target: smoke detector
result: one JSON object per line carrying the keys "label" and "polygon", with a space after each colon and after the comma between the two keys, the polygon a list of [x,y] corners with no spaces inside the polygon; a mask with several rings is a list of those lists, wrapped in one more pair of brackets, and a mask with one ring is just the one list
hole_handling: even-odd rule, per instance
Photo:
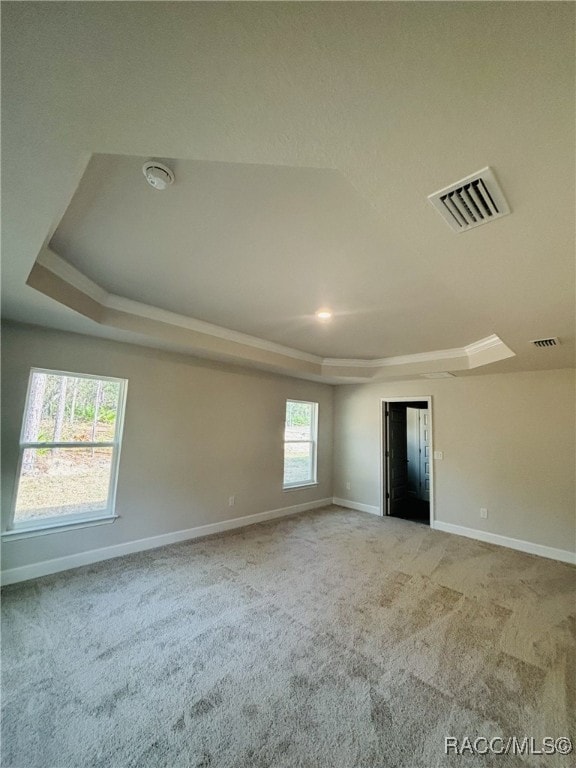
{"label": "smoke detector", "polygon": [[160,191],[164,190],[174,182],[175,178],[172,170],[163,164],[155,161],[148,161],[143,166],[143,173],[149,185],[155,189]]}
{"label": "smoke detector", "polygon": [[428,196],[431,203],[455,232],[463,232],[502,217],[510,213],[510,209],[502,191],[491,169],[488,167]]}

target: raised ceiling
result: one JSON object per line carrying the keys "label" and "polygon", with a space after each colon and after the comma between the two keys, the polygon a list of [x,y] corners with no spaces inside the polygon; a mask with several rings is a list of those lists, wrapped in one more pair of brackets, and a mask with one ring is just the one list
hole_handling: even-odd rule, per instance
{"label": "raised ceiling", "polygon": [[[428,351],[461,346],[488,334],[483,313],[463,306],[461,300],[448,289],[433,263],[423,264],[417,273],[406,268],[406,251],[398,252],[383,221],[340,172],[329,169],[295,168],[279,166],[167,160],[178,181],[162,194],[147,185],[141,170],[145,157],[93,156],[70,205],[51,240],[50,248],[109,292],[324,357],[375,358]],[[315,310],[326,305],[334,309],[334,320],[328,324],[317,323]],[[466,328],[452,320],[466,315]],[[415,306],[418,310],[418,323],[411,322]],[[438,313],[439,301],[445,312]]]}
{"label": "raised ceiling", "polygon": [[[561,3],[177,3],[62,3],[7,3],[3,9],[3,316],[17,320],[166,347],[332,381],[420,375],[432,371],[485,372],[574,366],[574,6]],[[470,232],[455,235],[429,204],[427,195],[488,165],[495,170],[513,214]],[[145,184],[141,164],[151,157],[165,160],[177,173],[174,186],[159,194]],[[562,345],[549,351],[533,349],[530,339],[558,335]],[[331,323],[319,325],[313,313],[326,304],[335,311]]]}

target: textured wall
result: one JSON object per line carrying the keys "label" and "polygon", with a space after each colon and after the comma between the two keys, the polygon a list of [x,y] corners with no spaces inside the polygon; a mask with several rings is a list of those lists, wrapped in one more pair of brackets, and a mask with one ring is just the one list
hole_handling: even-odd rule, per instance
{"label": "textured wall", "polygon": [[[80,552],[332,496],[332,386],[205,362],[192,358],[82,336],[7,324],[3,330],[2,516],[9,514],[16,470],[18,441],[30,367],[34,366],[128,378],[129,384],[117,495],[117,513],[122,517],[112,524],[3,543],[3,569],[7,569]],[[307,490],[282,491],[284,405],[287,398],[319,401],[319,441],[318,486]],[[228,496],[236,495],[236,506],[228,507]]]}
{"label": "textured wall", "polygon": [[[380,400],[384,397],[406,397],[432,396],[434,449],[444,452],[443,460],[434,462],[436,520],[571,551],[576,548],[575,457],[575,371],[563,370],[462,377],[444,380],[337,387],[335,398],[335,477],[334,496],[374,506],[380,506]],[[488,520],[479,518],[480,507],[489,508]]]}

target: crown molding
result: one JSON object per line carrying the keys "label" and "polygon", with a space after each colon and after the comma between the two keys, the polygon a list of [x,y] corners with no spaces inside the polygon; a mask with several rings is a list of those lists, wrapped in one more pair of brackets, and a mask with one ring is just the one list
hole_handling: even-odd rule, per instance
{"label": "crown molding", "polygon": [[229,341],[282,355],[306,362],[322,365],[322,358],[311,354],[220,326],[132,300],[113,294],[108,294],[105,304],[107,308],[153,320]]}
{"label": "crown molding", "polygon": [[461,357],[466,354],[464,348],[452,348],[454,349],[440,350],[415,354],[376,359],[369,359],[323,358],[323,364],[327,366],[345,367],[382,368],[380,367],[396,366],[418,363],[435,362],[439,360],[453,359]]}
{"label": "crown molding", "polygon": [[95,282],[48,247],[44,247],[36,259],[36,263],[43,267],[99,304],[105,306],[109,296],[108,292]]}
{"label": "crown molding", "polygon": [[467,345],[464,349],[469,356],[483,352],[494,347],[496,347],[502,343],[498,336],[495,333],[485,338]]}
{"label": "crown molding", "polygon": [[485,365],[515,356],[515,354],[495,333],[489,336],[476,342],[472,343],[464,348],[469,359],[469,368],[471,369]]}
{"label": "crown molding", "polygon": [[27,280],[28,285],[102,325],[133,331],[150,339],[152,345],[161,341],[165,345],[188,349],[190,353],[210,358],[228,360],[291,375],[336,383],[359,383],[389,378],[408,378],[430,373],[469,370],[515,355],[495,333],[463,347],[375,359],[325,358],[207,322],[109,293],[48,247],[43,247]]}
{"label": "crown molding", "polygon": [[321,357],[246,334],[147,304],[139,302],[108,292],[48,247],[45,247],[37,258],[37,263],[47,269],[53,274],[97,302],[104,308],[145,318],[229,341],[320,365],[322,361]]}

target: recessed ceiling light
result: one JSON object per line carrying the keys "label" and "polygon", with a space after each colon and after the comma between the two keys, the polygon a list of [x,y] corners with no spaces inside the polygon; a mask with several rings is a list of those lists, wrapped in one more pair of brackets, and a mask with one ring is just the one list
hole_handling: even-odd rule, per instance
{"label": "recessed ceiling light", "polygon": [[319,320],[326,321],[331,319],[332,317],[332,312],[328,309],[321,309],[316,312],[316,316]]}

